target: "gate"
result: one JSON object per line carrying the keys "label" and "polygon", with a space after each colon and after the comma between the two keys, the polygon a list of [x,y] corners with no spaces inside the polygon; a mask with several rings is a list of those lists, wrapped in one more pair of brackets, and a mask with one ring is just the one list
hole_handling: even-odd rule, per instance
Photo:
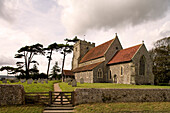
{"label": "gate", "polygon": [[73,106],[74,102],[74,92],[51,92],[50,90],[49,95],[49,105],[53,104],[58,105],[67,105],[72,104]]}

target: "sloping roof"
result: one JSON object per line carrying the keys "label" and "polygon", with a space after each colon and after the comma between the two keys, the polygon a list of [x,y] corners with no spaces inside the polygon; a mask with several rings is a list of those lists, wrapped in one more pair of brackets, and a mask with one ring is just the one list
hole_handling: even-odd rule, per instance
{"label": "sloping roof", "polygon": [[70,76],[74,76],[74,73],[70,70],[63,70],[63,74],[66,75]]}
{"label": "sloping roof", "polygon": [[129,61],[131,61],[132,58],[142,44],[140,44],[129,48],[123,49],[117,52],[115,56],[110,60],[108,64],[112,64],[124,62]]}
{"label": "sloping roof", "polygon": [[80,63],[81,63],[94,59],[104,56],[104,55],[106,51],[109,47],[113,41],[114,39],[111,40],[104,43],[89,50],[85,56],[81,59]]}
{"label": "sloping roof", "polygon": [[81,67],[79,67],[73,70],[73,72],[77,72],[88,71],[93,69],[97,66],[103,62],[99,62],[94,64],[93,64]]}

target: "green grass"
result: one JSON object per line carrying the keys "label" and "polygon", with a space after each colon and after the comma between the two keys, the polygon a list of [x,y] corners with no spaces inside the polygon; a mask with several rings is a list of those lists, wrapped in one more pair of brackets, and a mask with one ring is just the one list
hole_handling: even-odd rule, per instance
{"label": "green grass", "polygon": [[67,83],[62,82],[62,83],[59,84],[59,85],[63,92],[64,91],[72,91],[76,89],[74,88],[149,88],[147,89],[151,88],[149,89],[156,88],[170,88],[170,86],[161,86],[147,85],[136,85],[122,84],[105,83],[85,83],[83,84],[77,83],[77,87],[72,87],[72,86],[67,84]]}
{"label": "green grass", "polygon": [[122,112],[142,112],[146,113],[145,112],[149,113],[154,112],[164,112],[169,113],[170,111],[170,102],[147,102],[143,103],[101,103],[87,104],[83,104],[76,106],[76,112],[79,113],[105,113]]}
{"label": "green grass", "polygon": [[[37,83],[27,84],[27,82],[23,83],[20,82],[16,83],[10,83],[9,80],[7,84],[19,84],[24,86],[25,93],[26,92],[44,92],[53,91],[54,88],[53,87],[54,85],[53,84],[58,82],[60,82],[56,80],[54,81],[48,81],[48,84],[44,83],[45,84],[39,83],[35,84]],[[1,82],[3,81],[0,81],[0,84],[3,84],[5,84]]]}
{"label": "green grass", "polygon": [[44,107],[39,105],[40,106],[34,105],[18,105],[14,106],[0,106],[0,113],[42,113]]}

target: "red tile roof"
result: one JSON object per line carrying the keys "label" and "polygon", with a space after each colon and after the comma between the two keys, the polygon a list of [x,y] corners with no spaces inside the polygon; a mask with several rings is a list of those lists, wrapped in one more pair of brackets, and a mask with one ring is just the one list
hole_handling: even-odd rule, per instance
{"label": "red tile roof", "polygon": [[123,62],[130,61],[136,52],[142,44],[140,44],[129,48],[123,49],[117,52],[115,56],[110,60],[108,64],[111,64]]}
{"label": "red tile roof", "polygon": [[77,68],[73,70],[73,72],[77,72],[88,71],[93,69],[97,66],[103,62],[98,62],[100,63],[91,64],[86,66],[80,67]]}
{"label": "red tile roof", "polygon": [[80,63],[81,63],[94,59],[104,56],[104,55],[106,51],[109,47],[113,41],[114,39],[111,40],[104,43],[89,50],[85,56],[81,59]]}
{"label": "red tile roof", "polygon": [[63,74],[66,75],[74,76],[74,73],[70,70],[63,70]]}

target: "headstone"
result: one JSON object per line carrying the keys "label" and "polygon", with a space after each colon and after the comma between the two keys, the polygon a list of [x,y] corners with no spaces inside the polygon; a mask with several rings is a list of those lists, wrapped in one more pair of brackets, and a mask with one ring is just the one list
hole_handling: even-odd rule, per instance
{"label": "headstone", "polygon": [[32,79],[28,79],[27,82],[27,84],[32,84],[33,80]]}
{"label": "headstone", "polygon": [[17,79],[15,79],[15,82],[19,82],[19,80]]}
{"label": "headstone", "polygon": [[26,82],[26,79],[22,79],[20,80],[21,82],[22,83]]}
{"label": "headstone", "polygon": [[3,83],[7,83],[7,80],[6,79],[1,82]]}
{"label": "headstone", "polygon": [[38,83],[42,82],[41,81],[40,77],[38,80]]}
{"label": "headstone", "polygon": [[67,83],[72,81],[72,79],[70,78],[66,78],[66,81]]}
{"label": "headstone", "polygon": [[73,83],[70,81],[69,80],[68,85],[71,85]]}
{"label": "headstone", "polygon": [[37,84],[37,79],[36,80],[35,78],[34,83]]}
{"label": "headstone", "polygon": [[55,79],[56,78],[52,78],[53,82]]}
{"label": "headstone", "polygon": [[44,84],[44,80],[41,80],[41,83]]}
{"label": "headstone", "polygon": [[80,84],[84,84],[84,79],[82,77],[80,80]]}
{"label": "headstone", "polygon": [[48,84],[48,80],[46,78],[45,82]]}
{"label": "headstone", "polygon": [[72,87],[76,87],[77,86],[77,82],[74,78],[72,82]]}

